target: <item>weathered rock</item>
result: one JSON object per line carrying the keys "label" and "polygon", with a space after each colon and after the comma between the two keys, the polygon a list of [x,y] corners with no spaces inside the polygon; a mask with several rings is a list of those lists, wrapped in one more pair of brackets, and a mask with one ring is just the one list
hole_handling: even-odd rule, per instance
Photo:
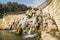
{"label": "weathered rock", "polygon": [[49,34],[44,31],[41,32],[42,36],[41,34],[42,40],[59,40],[57,38],[52,36],[52,35]]}

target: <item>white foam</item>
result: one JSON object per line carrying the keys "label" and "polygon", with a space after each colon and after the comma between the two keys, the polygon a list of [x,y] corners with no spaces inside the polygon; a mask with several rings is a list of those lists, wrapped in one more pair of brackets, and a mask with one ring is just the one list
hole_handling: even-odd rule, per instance
{"label": "white foam", "polygon": [[24,38],[27,38],[34,37],[39,33],[34,33],[36,34],[32,34],[24,36]]}
{"label": "white foam", "polygon": [[9,32],[16,32],[16,30],[12,30]]}

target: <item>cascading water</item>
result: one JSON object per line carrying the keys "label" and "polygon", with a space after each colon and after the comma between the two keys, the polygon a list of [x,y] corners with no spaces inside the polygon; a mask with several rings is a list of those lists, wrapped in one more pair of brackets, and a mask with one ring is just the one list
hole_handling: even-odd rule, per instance
{"label": "cascading water", "polygon": [[6,23],[4,16],[3,19],[3,21],[2,24],[3,22],[2,27],[4,30],[6,26],[5,27]]}
{"label": "cascading water", "polygon": [[36,22],[36,17],[37,17],[36,15],[33,19],[33,21],[29,31],[28,34],[31,34],[32,28],[35,24]]}
{"label": "cascading water", "polygon": [[10,27],[12,27],[14,20],[13,22],[13,17],[11,20]]}
{"label": "cascading water", "polygon": [[37,20],[37,16],[34,16],[32,22],[31,27],[30,25],[30,30],[28,31],[28,35],[24,36],[24,38],[33,37],[37,35],[37,33],[32,34],[32,29],[36,23],[37,22],[36,18]]}
{"label": "cascading water", "polygon": [[25,25],[26,27],[27,16],[25,16],[22,22],[21,28],[24,29]]}
{"label": "cascading water", "polygon": [[17,28],[19,27],[20,24],[21,26],[23,19],[22,19],[20,20],[19,21],[19,25],[18,23]]}

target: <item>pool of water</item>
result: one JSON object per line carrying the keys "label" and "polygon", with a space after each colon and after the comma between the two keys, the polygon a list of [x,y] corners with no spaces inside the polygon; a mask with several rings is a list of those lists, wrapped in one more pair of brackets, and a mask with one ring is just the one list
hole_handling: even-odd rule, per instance
{"label": "pool of water", "polygon": [[0,40],[41,40],[37,37],[29,38],[23,38],[23,36],[21,35],[17,35],[14,33],[10,32],[10,30],[0,30]]}

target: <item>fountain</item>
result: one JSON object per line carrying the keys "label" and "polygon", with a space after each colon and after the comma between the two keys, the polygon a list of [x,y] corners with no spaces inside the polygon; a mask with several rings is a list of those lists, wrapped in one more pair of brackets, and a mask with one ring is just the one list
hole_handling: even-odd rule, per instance
{"label": "fountain", "polygon": [[26,25],[27,20],[27,16],[25,16],[22,22],[21,28],[22,28],[23,30]]}
{"label": "fountain", "polygon": [[32,27],[34,26],[31,26],[29,32],[28,30],[28,34],[25,36],[23,37],[25,38],[34,37],[39,33],[36,33],[32,34]]}
{"label": "fountain", "polygon": [[28,32],[28,35],[24,36],[24,38],[34,37],[38,34],[36,33],[32,34],[32,28],[36,26],[33,26],[36,24],[37,20],[37,16],[34,15],[32,22],[32,25],[31,23],[30,28]]}
{"label": "fountain", "polygon": [[[40,34],[38,32],[34,32],[35,30],[33,31],[33,28],[36,28],[36,30],[39,30],[39,31],[41,30],[41,31],[47,31],[45,30],[46,27],[49,26],[49,27],[52,26],[52,23],[50,23],[50,21],[49,20],[51,20],[52,21],[52,19],[48,19],[52,17],[48,16],[49,14],[47,13],[45,14],[45,13],[43,13],[41,9],[38,10],[36,11],[34,11],[33,7],[32,10],[29,10],[26,12],[26,15],[21,20],[19,20],[19,23],[17,24],[17,27],[18,29],[21,28],[22,29],[22,33],[24,36],[23,36],[24,38],[35,37],[37,34]],[[27,31],[27,33],[25,34],[25,31],[26,31],[25,29],[27,27],[30,29]],[[29,20],[31,20],[32,19],[32,21],[31,24],[29,24],[30,22]],[[32,17],[28,18],[28,15]],[[48,21],[47,23],[46,21]],[[18,30],[19,32],[21,32]],[[25,25],[28,25],[28,26]],[[38,19],[38,18],[40,18]],[[38,24],[38,23],[40,23]],[[47,15],[46,15],[47,14]],[[28,22],[28,23],[27,23]],[[29,24],[29,25],[28,25]],[[51,24],[51,25],[50,24]],[[38,26],[39,26],[39,27]]]}

